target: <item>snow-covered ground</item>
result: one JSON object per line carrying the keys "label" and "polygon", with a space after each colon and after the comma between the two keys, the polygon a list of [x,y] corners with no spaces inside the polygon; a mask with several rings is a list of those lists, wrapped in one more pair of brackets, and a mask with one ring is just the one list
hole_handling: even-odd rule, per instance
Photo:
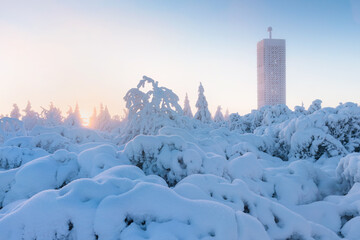
{"label": "snow-covered ground", "polygon": [[[321,101],[317,100],[306,110],[299,106],[293,111],[282,105],[262,108],[244,116],[233,114],[224,118],[219,109],[214,120],[210,119],[203,87],[199,88],[198,110],[194,118],[188,106],[182,110],[174,93],[151,79],[144,77],[137,87],[130,90],[125,97],[129,116],[119,124],[110,124],[103,115],[97,123],[97,129],[82,128],[76,123],[76,116],[72,115],[65,121],[52,121],[58,117],[48,115],[48,119],[42,119],[30,114],[21,121],[15,118],[1,118],[0,124],[0,239],[8,240],[29,239],[43,240],[60,239],[86,240],[97,239],[164,239],[219,239],[223,240],[250,239],[360,239],[360,148],[360,107],[352,103],[342,104],[335,108],[321,108]],[[144,93],[142,87],[149,83],[152,89]]]}

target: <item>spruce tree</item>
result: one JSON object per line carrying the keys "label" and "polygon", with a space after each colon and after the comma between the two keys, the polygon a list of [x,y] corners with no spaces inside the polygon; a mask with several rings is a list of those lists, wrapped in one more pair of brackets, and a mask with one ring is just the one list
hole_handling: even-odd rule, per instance
{"label": "spruce tree", "polygon": [[198,91],[198,99],[196,103],[196,107],[198,110],[196,113],[194,118],[199,120],[204,123],[210,123],[211,121],[211,115],[208,109],[208,104],[206,98],[204,94],[204,89],[201,83],[200,84]]}

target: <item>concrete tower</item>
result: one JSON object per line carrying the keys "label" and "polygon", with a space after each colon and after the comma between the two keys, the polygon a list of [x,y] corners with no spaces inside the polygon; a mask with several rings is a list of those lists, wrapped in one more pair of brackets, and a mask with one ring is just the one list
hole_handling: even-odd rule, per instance
{"label": "concrete tower", "polygon": [[268,29],[269,35],[269,39],[264,39],[257,43],[257,89],[258,109],[266,105],[286,104],[286,54],[285,39],[272,39],[272,29],[270,26]]}

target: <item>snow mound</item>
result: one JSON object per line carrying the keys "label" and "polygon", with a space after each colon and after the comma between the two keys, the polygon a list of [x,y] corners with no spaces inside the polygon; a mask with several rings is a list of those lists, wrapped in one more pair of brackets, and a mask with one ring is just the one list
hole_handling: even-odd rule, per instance
{"label": "snow mound", "polygon": [[[77,161],[77,155],[64,150],[57,150],[54,154],[39,158],[28,163],[19,168],[12,171],[13,174],[12,179],[2,182],[1,184],[7,185],[6,191],[0,193],[0,197],[3,199],[2,206],[6,205],[17,200],[26,199],[42,191],[49,189],[55,189],[60,188],[73,180],[77,177],[79,169]],[[0,172],[0,176],[4,174],[6,176],[8,172]]]}

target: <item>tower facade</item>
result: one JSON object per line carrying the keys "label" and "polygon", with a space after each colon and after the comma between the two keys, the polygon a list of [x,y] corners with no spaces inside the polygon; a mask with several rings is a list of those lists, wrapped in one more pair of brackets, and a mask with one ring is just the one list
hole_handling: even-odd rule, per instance
{"label": "tower facade", "polygon": [[286,104],[286,47],[284,39],[272,39],[271,33],[272,29],[271,27],[268,28],[269,34],[269,38],[261,41],[257,43],[257,91],[258,109],[266,105]]}

